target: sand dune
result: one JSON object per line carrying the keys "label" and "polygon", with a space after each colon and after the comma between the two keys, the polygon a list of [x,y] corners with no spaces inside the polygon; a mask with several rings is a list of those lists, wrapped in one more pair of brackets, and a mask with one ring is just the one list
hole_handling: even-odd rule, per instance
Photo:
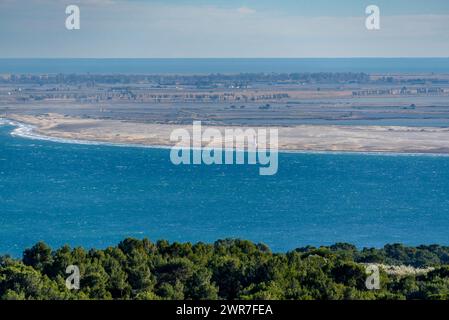
{"label": "sand dune", "polygon": [[[279,134],[278,146],[281,150],[314,151],[337,151],[376,152],[449,153],[449,128],[418,127],[378,126],[334,126],[312,125],[277,127]],[[8,115],[10,119],[33,125],[36,133],[48,136],[69,139],[150,145],[170,146],[174,144],[170,139],[170,135],[173,130],[180,128],[184,128],[191,131],[191,126],[183,125],[147,123],[140,123],[115,120],[85,119],[55,114],[51,114],[39,116],[17,115]],[[221,145],[220,141],[214,141],[207,146],[214,147]],[[225,127],[219,126],[213,126],[223,132]],[[208,126],[203,126],[204,130]]]}

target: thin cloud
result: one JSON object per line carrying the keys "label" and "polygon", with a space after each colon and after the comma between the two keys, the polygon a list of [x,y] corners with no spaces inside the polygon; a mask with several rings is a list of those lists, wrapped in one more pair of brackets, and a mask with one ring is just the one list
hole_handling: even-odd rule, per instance
{"label": "thin cloud", "polygon": [[82,6],[82,26],[80,31],[66,31],[64,23],[66,15],[60,1],[47,6],[19,6],[10,10],[0,10],[0,37],[6,45],[0,51],[0,56],[19,57],[32,53],[38,57],[52,56],[93,57],[306,57],[377,56],[449,56],[449,16],[442,14],[381,16],[381,30],[374,32],[366,30],[364,10],[357,16],[328,16],[306,15],[302,12],[284,12],[240,6],[197,5],[114,0],[90,0],[97,4],[115,1],[113,6]]}
{"label": "thin cloud", "polygon": [[237,12],[240,14],[245,15],[252,14],[256,12],[256,10],[246,7],[241,7],[237,9]]}

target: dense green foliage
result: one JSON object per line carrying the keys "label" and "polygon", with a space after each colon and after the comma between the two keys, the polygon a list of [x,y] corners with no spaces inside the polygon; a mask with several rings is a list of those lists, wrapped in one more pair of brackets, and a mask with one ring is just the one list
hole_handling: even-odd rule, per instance
{"label": "dense green foliage", "polygon": [[[446,299],[449,294],[449,248],[435,245],[412,248],[399,245],[388,245],[381,249],[359,249],[349,244],[338,244],[327,247],[305,247],[286,253],[272,253],[267,246],[240,240],[220,240],[213,244],[170,243],[163,241],[153,243],[148,240],[125,239],[117,246],[102,250],[62,247],[54,252],[42,242],[25,251],[20,261],[7,256],[0,257],[0,299],[7,299]],[[416,267],[434,267],[434,269],[419,275],[412,273],[397,275],[388,274],[381,269],[381,289],[369,291],[364,284],[367,276],[365,263],[380,263],[388,265],[408,265]],[[68,276],[65,272],[68,265],[78,265],[81,276],[80,290],[68,290],[64,284]]]}

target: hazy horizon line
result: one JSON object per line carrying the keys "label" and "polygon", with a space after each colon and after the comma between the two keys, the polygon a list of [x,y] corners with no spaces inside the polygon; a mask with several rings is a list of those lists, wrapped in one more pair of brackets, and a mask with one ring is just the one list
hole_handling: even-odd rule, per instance
{"label": "hazy horizon line", "polygon": [[192,60],[199,59],[218,60],[229,59],[227,60],[237,59],[244,60],[242,59],[252,60],[275,59],[282,59],[286,60],[288,59],[292,60],[297,59],[449,59],[449,56],[383,56],[379,57],[371,56],[349,56],[345,57],[0,57],[0,60],[42,60],[46,59],[73,60],[77,59],[80,60],[87,60],[91,59],[102,60],[161,60]]}

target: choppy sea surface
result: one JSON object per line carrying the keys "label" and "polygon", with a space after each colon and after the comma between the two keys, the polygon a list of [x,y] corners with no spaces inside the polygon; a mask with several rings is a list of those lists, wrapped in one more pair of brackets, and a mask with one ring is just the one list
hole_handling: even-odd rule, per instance
{"label": "choppy sea surface", "polygon": [[10,135],[15,126],[3,123],[0,127],[0,254],[20,255],[23,249],[41,240],[53,246],[69,245],[102,248],[117,243],[125,237],[148,237],[152,240],[167,239],[172,241],[211,242],[221,238],[236,237],[266,243],[275,251],[283,251],[306,245],[325,245],[341,241],[353,243],[359,246],[381,246],[387,243],[399,242],[411,245],[436,243],[449,245],[449,157],[434,155],[403,155],[304,153],[282,153],[279,157],[279,172],[273,176],[260,176],[258,167],[253,165],[191,166],[176,166],[171,163],[167,149],[69,143],[32,139]]}

